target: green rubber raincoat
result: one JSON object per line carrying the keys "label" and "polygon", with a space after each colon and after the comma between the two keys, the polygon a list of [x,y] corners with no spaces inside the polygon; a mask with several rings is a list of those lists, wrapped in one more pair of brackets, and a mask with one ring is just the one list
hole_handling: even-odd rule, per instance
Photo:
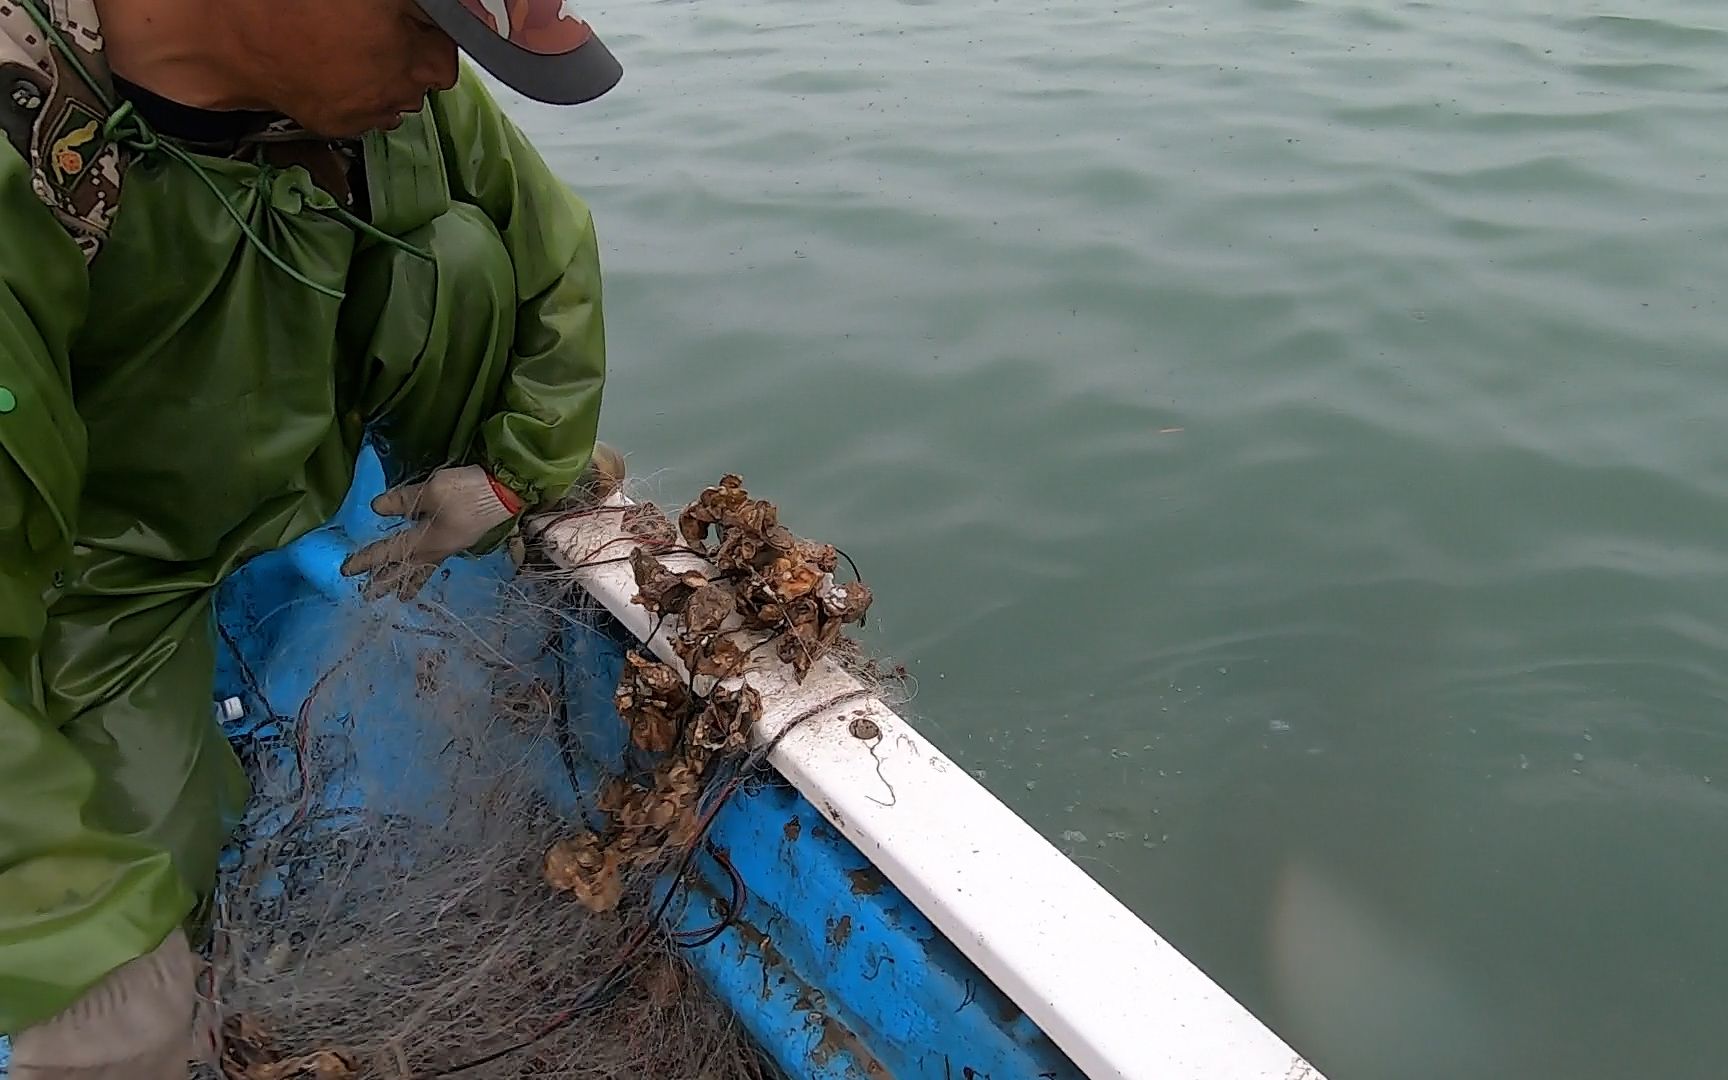
{"label": "green rubber raincoat", "polygon": [[[592,452],[605,368],[597,250],[588,209],[555,178],[470,71],[396,131],[365,138],[356,169],[369,222],[421,251],[407,252],[330,213],[334,200],[306,169],[200,154],[197,168],[155,152],[131,160],[109,236],[91,261],[32,184],[32,162],[0,137],[0,1032],[15,1032],[60,1010],[117,965],[150,951],[210,893],[219,849],[247,798],[245,779],[213,719],[212,588],[250,557],[285,544],[328,520],[346,494],[364,432],[379,435],[393,482],[449,462],[480,462],[532,504],[555,498],[578,479]],[[300,274],[344,299],[299,283],[265,255],[264,246]]]}

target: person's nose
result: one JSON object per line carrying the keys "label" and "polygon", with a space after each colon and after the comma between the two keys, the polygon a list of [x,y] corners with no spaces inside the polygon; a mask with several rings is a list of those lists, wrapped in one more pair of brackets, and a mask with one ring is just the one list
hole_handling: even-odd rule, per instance
{"label": "person's nose", "polygon": [[413,76],[425,85],[429,92],[448,90],[457,82],[459,74],[457,48],[454,41],[445,34],[437,34],[431,43],[419,56]]}

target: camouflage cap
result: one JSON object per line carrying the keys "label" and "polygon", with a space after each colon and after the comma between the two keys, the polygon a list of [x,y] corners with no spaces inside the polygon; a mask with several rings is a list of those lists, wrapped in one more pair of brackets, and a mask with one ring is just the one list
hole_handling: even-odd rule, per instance
{"label": "camouflage cap", "polygon": [[575,17],[571,0],[416,0],[420,7],[447,32],[466,53],[497,78],[525,95],[553,104],[576,104],[597,98],[612,88],[622,76],[621,66],[584,20]]}

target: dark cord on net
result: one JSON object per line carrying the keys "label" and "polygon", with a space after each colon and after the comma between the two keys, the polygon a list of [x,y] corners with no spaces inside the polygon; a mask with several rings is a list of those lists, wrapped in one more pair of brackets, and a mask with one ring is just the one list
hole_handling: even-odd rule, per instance
{"label": "dark cord on net", "polygon": [[[870,690],[860,687],[813,706],[788,721],[769,739],[747,756],[718,792],[701,816],[662,898],[652,913],[630,937],[609,969],[574,1002],[535,1032],[517,1042],[455,1066],[416,1074],[409,1080],[441,1080],[490,1064],[538,1043],[588,1013],[606,1004],[622,986],[632,960],[660,923],[681,885],[687,888],[686,877],[698,850],[703,847],[714,819],[745,782],[793,731],[829,710],[872,694]],[[716,927],[702,928],[700,933],[713,935],[687,947],[698,947],[718,937],[735,919],[743,901],[740,895],[737,904]],[[734,877],[735,889],[741,889],[744,883],[728,860],[720,864]]]}

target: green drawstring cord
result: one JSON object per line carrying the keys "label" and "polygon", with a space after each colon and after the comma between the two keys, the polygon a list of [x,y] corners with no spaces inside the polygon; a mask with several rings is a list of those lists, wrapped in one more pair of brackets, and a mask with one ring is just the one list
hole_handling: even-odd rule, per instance
{"label": "green drawstring cord", "polygon": [[434,260],[434,256],[428,251],[413,245],[402,239],[385,232],[338,204],[337,204],[327,208],[315,208],[326,215],[335,218],[354,230],[385,244],[396,247],[429,262]]}
{"label": "green drawstring cord", "polygon": [[[203,166],[188,152],[171,142],[161,139],[135,111],[131,101],[115,105],[91,76],[56,26],[38,6],[37,0],[22,0],[24,7],[52,44],[73,67],[109,115],[103,126],[103,134],[106,139],[141,155],[161,153],[188,166],[217,199],[255,249],[273,265],[299,283],[327,297],[340,300],[346,297],[344,292],[317,282],[294,269],[259,236]],[[363,234],[427,261],[433,261],[431,253],[379,229],[338,205],[327,208],[315,208]]]}
{"label": "green drawstring cord", "polygon": [[264,242],[203,167],[187,152],[171,143],[162,141],[141,118],[133,114],[131,102],[127,102],[114,111],[104,125],[103,133],[109,140],[142,154],[159,151],[189,166],[193,172],[215,196],[255,249],[277,268],[301,284],[329,298],[340,300],[345,298],[344,291],[314,281],[291,266]]}

